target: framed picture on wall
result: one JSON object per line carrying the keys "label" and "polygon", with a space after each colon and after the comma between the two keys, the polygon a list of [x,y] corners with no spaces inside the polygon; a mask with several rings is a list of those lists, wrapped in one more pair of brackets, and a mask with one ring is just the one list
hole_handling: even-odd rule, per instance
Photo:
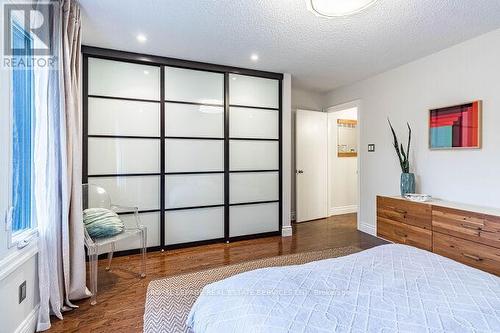
{"label": "framed picture on wall", "polygon": [[482,126],[482,101],[474,101],[469,103],[429,110],[429,146],[431,150],[456,149],[476,149],[481,148]]}

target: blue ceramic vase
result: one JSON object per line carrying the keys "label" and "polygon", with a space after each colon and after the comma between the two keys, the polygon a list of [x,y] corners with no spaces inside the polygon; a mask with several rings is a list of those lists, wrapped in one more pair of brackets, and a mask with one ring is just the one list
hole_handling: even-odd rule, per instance
{"label": "blue ceramic vase", "polygon": [[408,193],[415,193],[415,175],[412,173],[402,173],[401,176],[400,182],[400,186],[401,196],[403,197]]}

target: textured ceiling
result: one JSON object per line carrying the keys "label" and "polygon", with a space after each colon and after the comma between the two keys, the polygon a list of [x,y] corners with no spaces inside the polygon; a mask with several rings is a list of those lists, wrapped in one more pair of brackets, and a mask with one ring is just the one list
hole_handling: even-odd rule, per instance
{"label": "textured ceiling", "polygon": [[[320,18],[307,11],[305,0],[80,0],[83,11],[83,44],[145,53],[278,72],[292,73],[294,87],[322,92],[360,80],[432,53],[473,37],[500,27],[500,0],[380,0],[372,7],[361,13],[348,17],[330,19]],[[137,42],[135,36],[139,33],[147,34],[148,40],[144,45]],[[261,59],[255,63],[249,59],[252,52],[258,53]]]}

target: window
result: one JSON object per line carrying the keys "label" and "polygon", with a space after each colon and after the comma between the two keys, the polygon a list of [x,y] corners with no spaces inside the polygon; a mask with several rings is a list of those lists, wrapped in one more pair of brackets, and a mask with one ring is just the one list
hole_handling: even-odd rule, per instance
{"label": "window", "polygon": [[[29,66],[24,67],[16,67],[12,69],[12,112],[11,117],[12,121],[11,134],[11,170],[12,230],[13,235],[31,228],[32,224],[32,194],[33,154],[33,69]],[[31,54],[32,38],[17,24],[13,21],[12,26],[12,46],[14,50],[14,56],[19,59],[24,58],[26,64],[30,62]]]}

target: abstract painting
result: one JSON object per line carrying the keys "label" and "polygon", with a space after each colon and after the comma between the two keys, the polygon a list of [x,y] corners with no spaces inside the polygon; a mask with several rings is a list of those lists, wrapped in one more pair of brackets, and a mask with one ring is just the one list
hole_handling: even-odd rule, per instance
{"label": "abstract painting", "polygon": [[429,139],[430,149],[452,149],[481,148],[481,125],[482,101],[475,101],[473,102],[460,105],[430,110],[429,129]]}

